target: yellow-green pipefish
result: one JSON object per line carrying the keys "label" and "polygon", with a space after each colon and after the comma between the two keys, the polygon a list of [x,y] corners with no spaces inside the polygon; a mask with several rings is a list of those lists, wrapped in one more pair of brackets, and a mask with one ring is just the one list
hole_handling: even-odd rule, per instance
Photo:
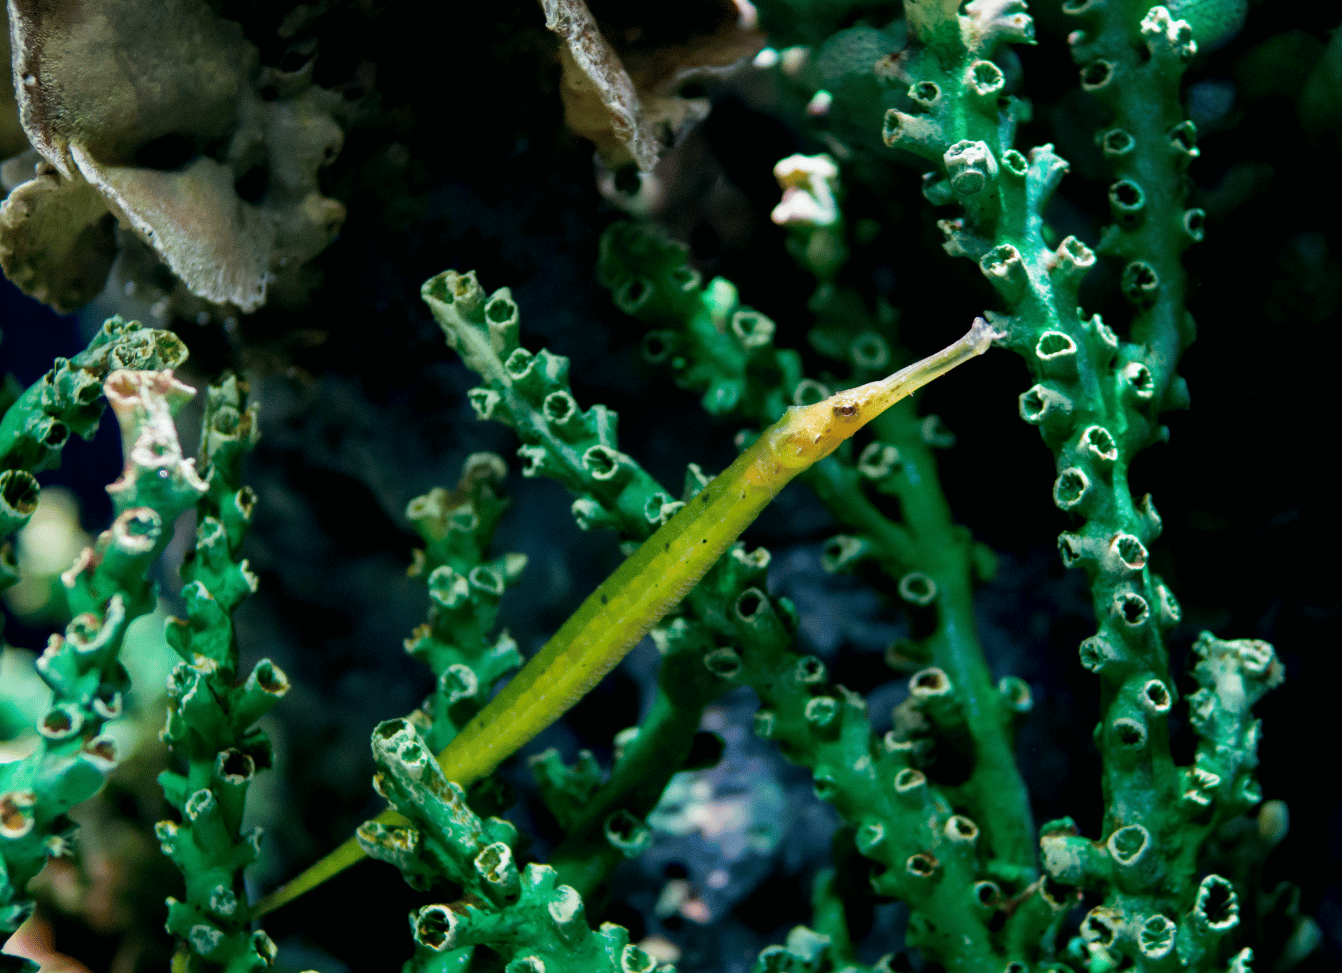
{"label": "yellow-green pipefish", "polygon": [[[827,455],[885,409],[958,365],[982,353],[1001,335],[980,317],[966,335],[948,347],[884,379],[844,391],[813,405],[791,408],[728,467],[643,543],[578,609],[540,651],[436,758],[448,777],[464,787],[488,773],[567,711],[626,655],[630,648],[685,596],[788,482]],[[364,856],[355,839],[351,839],[295,879],[263,899],[254,911],[257,916],[281,906]],[[403,820],[390,809],[375,820],[386,822]]]}

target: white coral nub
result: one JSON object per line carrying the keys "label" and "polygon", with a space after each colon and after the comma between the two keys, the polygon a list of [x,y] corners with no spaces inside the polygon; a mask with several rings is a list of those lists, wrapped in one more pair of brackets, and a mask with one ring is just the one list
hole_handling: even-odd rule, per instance
{"label": "white coral nub", "polygon": [[135,489],[137,477],[146,473],[165,479],[172,479],[199,493],[204,493],[208,487],[196,472],[194,460],[184,458],[172,417],[177,408],[195,395],[195,390],[174,377],[170,368],[160,371],[139,371],[121,369],[109,375],[104,386],[105,393],[121,427],[126,461],[122,476],[106,489],[113,494]]}
{"label": "white coral nub", "polygon": [[781,160],[774,166],[774,175],[783,191],[782,201],[772,210],[771,219],[778,225],[807,225],[819,227],[831,226],[837,223],[840,215],[835,192],[839,171],[835,161],[827,154],[808,156],[797,154]]}
{"label": "white coral nub", "polygon": [[1197,44],[1192,35],[1192,28],[1186,20],[1175,20],[1165,6],[1157,6],[1150,9],[1141,22],[1142,33],[1149,43],[1159,40],[1168,46],[1169,50],[1182,60],[1188,60],[1197,53]]}

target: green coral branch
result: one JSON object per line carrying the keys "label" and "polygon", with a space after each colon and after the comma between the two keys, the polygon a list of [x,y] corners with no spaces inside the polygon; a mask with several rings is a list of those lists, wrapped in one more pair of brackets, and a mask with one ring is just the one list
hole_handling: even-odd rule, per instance
{"label": "green coral branch", "polygon": [[973,25],[975,3],[967,7],[957,34],[929,31],[906,63],[914,111],[888,113],[886,140],[933,162],[924,192],[933,203],[959,203],[964,216],[941,221],[948,253],[974,258],[1011,313],[993,321],[1011,332],[1008,344],[1024,356],[1037,383],[1020,398],[1021,417],[1038,427],[1057,458],[1054,503],[1082,523],[1058,538],[1064,563],[1087,571],[1100,631],[1081,645],[1081,663],[1102,676],[1102,719],[1095,735],[1104,759],[1105,837],[1093,844],[1076,837],[1070,820],[1044,827],[1045,866],[1055,880],[1106,890],[1106,902],[1089,913],[1069,951],[1095,971],[1111,969],[1125,956],[1138,963],[1171,962],[1188,969],[1223,969],[1222,939],[1239,921],[1234,889],[1218,875],[1197,880],[1197,854],[1216,824],[1252,806],[1260,797],[1249,773],[1255,762],[1256,732],[1249,729],[1248,705],[1281,675],[1270,646],[1246,649],[1204,637],[1195,674],[1204,684],[1216,670],[1245,680],[1247,656],[1264,684],[1240,697],[1243,708],[1225,714],[1222,747],[1197,705],[1219,715],[1218,698],[1204,690],[1193,711],[1202,741],[1193,767],[1176,767],[1169,748],[1168,716],[1176,699],[1168,668],[1167,633],[1180,618],[1178,603],[1147,562],[1161,523],[1148,497],[1135,502],[1126,482],[1134,453],[1167,434],[1157,419],[1161,408],[1186,404],[1187,390],[1174,373],[1175,358],[1192,337],[1191,319],[1183,312],[1179,254],[1200,232],[1200,213],[1182,208],[1182,172],[1195,151],[1191,126],[1178,120],[1177,79],[1195,49],[1188,26],[1157,6],[1128,7],[1105,0],[1072,5],[1089,27],[1074,38],[1084,84],[1114,107],[1117,125],[1101,136],[1101,146],[1125,176],[1109,189],[1115,224],[1105,232],[1100,249],[1126,259],[1121,287],[1140,311],[1125,342],[1096,317],[1083,321],[1077,307],[1077,286],[1097,258],[1072,236],[1053,249],[1043,241],[1043,209],[1067,167],[1046,145],[1023,156],[1010,146],[1018,108],[1004,90],[1005,80]]}
{"label": "green coral branch", "polygon": [[[117,759],[116,746],[101,728],[121,714],[130,679],[118,658],[128,623],[154,606],[154,590],[146,575],[171,537],[172,523],[207,490],[190,461],[183,458],[171,415],[192,392],[167,370],[117,370],[108,374],[102,388],[121,425],[126,468],[110,487],[115,521],[62,577],[74,615],[63,636],[54,636],[37,663],[37,671],[53,692],[51,707],[38,723],[39,745],[31,754],[0,769],[0,929],[12,933],[32,908],[23,891],[48,858],[68,854],[73,828],[65,812],[98,791]],[[11,406],[25,415],[7,424],[11,457],[23,451],[32,431],[72,417],[76,429],[91,431],[96,422],[91,407],[82,379],[59,367]],[[160,347],[179,362],[180,344],[113,318],[95,340],[95,354],[84,360],[93,373],[112,362],[157,363]],[[50,461],[53,453],[28,450],[28,460]]]}
{"label": "green coral branch", "polygon": [[468,807],[461,787],[445,778],[432,753],[409,721],[395,720],[382,723],[373,733],[373,753],[379,769],[374,786],[411,824],[401,828],[372,823],[361,826],[358,839],[369,855],[396,864],[412,885],[423,890],[446,877],[460,886],[462,896],[452,903],[425,905],[410,916],[418,950],[407,971],[466,970],[475,947],[487,946],[502,957],[508,973],[654,973],[673,973],[628,941],[628,931],[608,922],[595,932],[588,925],[581,896],[572,888],[559,883],[554,868],[533,863],[520,868],[515,855],[517,830],[498,817],[482,820]]}
{"label": "green coral branch", "polygon": [[803,378],[801,356],[793,349],[778,349],[773,342],[776,326],[767,316],[740,303],[736,287],[721,277],[705,285],[699,273],[690,266],[685,248],[632,222],[616,222],[602,234],[597,270],[598,277],[622,311],[654,327],[644,338],[644,356],[653,363],[670,365],[677,386],[702,394],[701,405],[708,414],[722,417],[746,415],[767,425],[777,420],[794,401],[794,393]]}
{"label": "green coral branch", "polygon": [[36,509],[40,488],[34,474],[58,465],[61,451],[72,431],[88,440],[94,434],[104,409],[102,386],[109,373],[119,369],[146,370],[174,369],[186,360],[186,348],[172,332],[147,328],[116,316],[106,321],[85,349],[71,359],[57,358],[51,370],[7,404],[0,425],[0,591],[10,586],[18,579],[8,538],[23,527]]}
{"label": "green coral branch", "polygon": [[426,546],[416,551],[412,575],[426,575],[431,602],[428,621],[416,629],[405,643],[407,653],[428,667],[435,677],[435,690],[421,706],[425,736],[433,752],[441,751],[486,703],[497,681],[521,663],[521,656],[507,631],[492,637],[501,597],[508,586],[516,583],[527,562],[525,555],[511,553],[490,561],[485,555],[493,532],[508,503],[494,489],[507,472],[503,461],[493,454],[479,453],[468,458],[455,491],[437,488],[409,502],[406,515]]}
{"label": "green coral branch", "polygon": [[168,897],[166,929],[186,945],[186,970],[239,972],[269,969],[277,949],[264,931],[251,929],[253,915],[245,891],[244,870],[259,854],[260,829],[241,830],[247,792],[256,773],[272,765],[271,746],[266,734],[253,724],[289,690],[286,675],[267,658],[257,663],[245,680],[238,682],[238,649],[232,616],[243,600],[255,591],[257,580],[237,553],[254,508],[255,495],[240,483],[240,462],[257,438],[256,405],[247,403],[248,386],[231,374],[208,389],[202,431],[200,462],[207,488],[197,504],[198,523],[195,547],[182,566],[186,619],[169,619],[165,633],[168,644],[182,657],[168,679],[169,715],[162,736],[180,769],[165,770],[158,778],[168,801],[180,812],[181,821],[161,821],[155,828],[164,854],[181,870],[187,883],[185,901]]}
{"label": "green coral branch", "polygon": [[104,408],[101,389],[108,374],[119,369],[140,370],[175,369],[188,357],[185,345],[172,332],[148,328],[115,315],[104,323],[85,349],[70,359],[56,358],[51,370],[22,393],[7,410],[0,424],[0,469],[24,469],[34,473],[57,466],[61,450],[71,432],[89,440],[96,430]]}
{"label": "green coral branch", "polygon": [[1179,355],[1194,339],[1193,319],[1184,309],[1185,280],[1182,252],[1203,238],[1205,213],[1185,206],[1184,172],[1198,154],[1196,126],[1184,117],[1178,91],[1186,64],[1197,48],[1190,26],[1147,0],[1107,0],[1068,5],[1064,11],[1081,25],[1068,37],[1073,58],[1081,67],[1081,86],[1110,111],[1111,126],[1096,138],[1116,178],[1107,191],[1113,222],[1104,230],[1097,252],[1124,261],[1120,285],[1137,312],[1129,325],[1132,342],[1145,346],[1144,364],[1149,368],[1157,409],[1187,408],[1187,391],[1174,372]]}
{"label": "green coral branch", "polygon": [[[916,766],[916,745],[889,732],[881,741],[873,739],[863,699],[841,686],[830,684],[822,660],[785,651],[792,637],[787,620],[775,614],[762,591],[746,592],[735,608],[739,650],[733,679],[754,689],[762,701],[754,719],[757,735],[775,742],[784,757],[811,769],[817,796],[829,802],[856,827],[856,848],[875,863],[871,879],[876,894],[906,901],[912,909],[907,941],[950,969],[999,971],[1009,962],[1036,963],[1042,944],[1076,898],[1034,878],[1028,870],[980,853],[981,829],[972,818],[957,812],[945,795]],[[954,731],[958,713],[949,679],[935,667],[916,674],[909,685],[914,708],[943,735]]]}
{"label": "green coral branch", "polygon": [[[1190,893],[1189,888],[1209,833],[1213,803],[1224,817],[1231,809],[1244,810],[1261,801],[1261,791],[1252,776],[1261,724],[1251,716],[1252,705],[1284,678],[1284,669],[1270,644],[1255,640],[1223,641],[1204,631],[1193,647],[1199,660],[1192,671],[1201,688],[1189,697],[1190,720],[1199,739],[1193,766],[1179,769],[1185,789],[1180,803],[1113,830],[1106,841],[1092,842],[1080,837],[1068,818],[1045,826],[1041,844],[1046,868],[1057,880],[1108,892],[1105,903],[1089,912],[1081,926],[1082,942],[1074,948],[1094,965],[1103,964],[1109,953],[1135,953],[1150,964],[1176,959],[1183,969],[1222,969],[1221,945],[1239,923],[1239,895],[1229,881],[1215,874],[1205,876]],[[1161,825],[1170,828],[1170,818],[1182,826],[1179,842],[1160,847]]]}
{"label": "green coral branch", "polygon": [[568,388],[568,360],[543,349],[534,354],[518,345],[519,312],[507,287],[486,296],[471,271],[460,278],[453,304],[455,311],[443,328],[448,344],[462,356],[464,362],[485,381],[468,395],[479,419],[502,421],[515,431],[523,443],[519,450],[525,476],[544,475],[558,480],[576,497],[572,510],[581,527],[616,526],[630,539],[643,540],[681,507],[640,466],[614,446],[618,417],[601,404],[582,411]]}

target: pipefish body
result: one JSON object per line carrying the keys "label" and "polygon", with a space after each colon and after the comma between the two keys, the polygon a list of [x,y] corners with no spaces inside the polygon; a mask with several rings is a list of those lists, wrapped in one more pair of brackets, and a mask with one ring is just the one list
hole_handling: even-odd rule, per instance
{"label": "pipefish body", "polygon": [[[810,466],[831,454],[840,444],[895,403],[959,365],[983,353],[1001,335],[980,317],[962,338],[938,352],[883,379],[850,389],[808,406],[793,407],[639,547],[580,607],[490,703],[486,705],[436,758],[449,779],[464,787],[490,772],[569,709],[600,681],[661,618],[675,607],[787,483]],[[257,903],[255,917],[272,911],[359,860],[365,854],[353,837],[316,864]],[[386,823],[404,820],[391,808],[374,820]]]}

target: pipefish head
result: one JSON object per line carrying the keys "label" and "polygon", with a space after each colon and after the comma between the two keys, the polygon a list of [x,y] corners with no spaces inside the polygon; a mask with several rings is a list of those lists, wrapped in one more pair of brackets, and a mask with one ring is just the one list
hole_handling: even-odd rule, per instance
{"label": "pipefish head", "polygon": [[882,410],[875,407],[864,386],[837,394],[812,405],[791,408],[767,433],[771,455],[781,465],[788,468],[805,468],[827,456]]}
{"label": "pipefish head", "polygon": [[772,460],[783,467],[797,469],[806,467],[829,455],[838,445],[896,402],[959,365],[983,352],[1003,334],[980,317],[962,338],[943,349],[887,377],[837,394],[819,403],[790,409],[766,434]]}

